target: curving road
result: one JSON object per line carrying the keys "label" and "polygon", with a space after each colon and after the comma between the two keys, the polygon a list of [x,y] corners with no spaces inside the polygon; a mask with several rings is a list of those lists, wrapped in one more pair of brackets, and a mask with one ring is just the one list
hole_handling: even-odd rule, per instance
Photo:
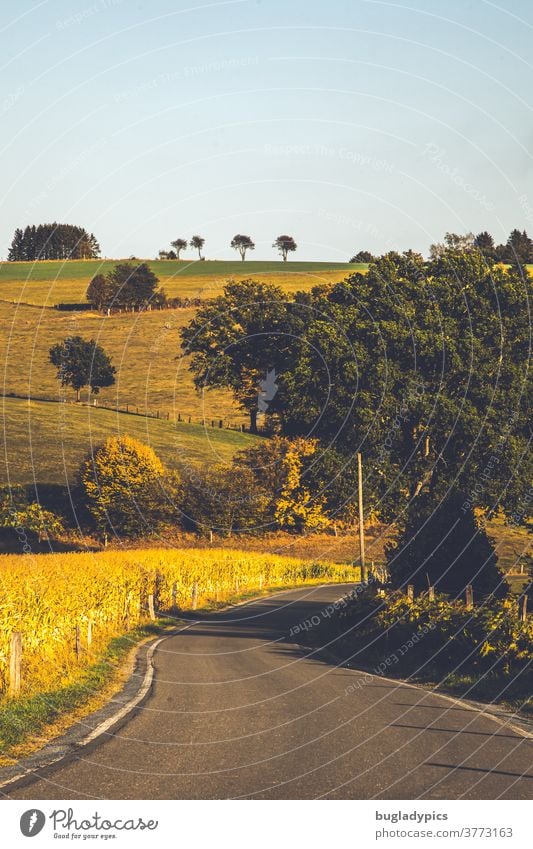
{"label": "curving road", "polygon": [[413,687],[341,668],[286,640],[290,628],[319,612],[351,587],[338,585],[291,590],[187,625],[180,633],[163,641],[154,656],[155,678],[152,693],[142,707],[120,730],[83,756],[8,794],[10,798],[49,799],[287,798],[478,799],[533,799],[533,740],[508,725],[505,715],[497,720],[444,697]]}

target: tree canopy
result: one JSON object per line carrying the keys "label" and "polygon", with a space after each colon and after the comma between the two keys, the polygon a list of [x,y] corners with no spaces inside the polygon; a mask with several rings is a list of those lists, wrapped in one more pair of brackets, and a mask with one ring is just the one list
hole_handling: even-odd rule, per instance
{"label": "tree canopy", "polygon": [[100,388],[108,387],[114,384],[116,370],[109,357],[94,339],[85,340],[80,336],[70,336],[50,349],[49,357],[50,361],[57,369],[57,377],[63,386],[71,386],[76,392],[77,400],[80,400],[80,390],[89,385],[93,394],[98,394]]}
{"label": "tree canopy", "polygon": [[287,261],[288,253],[296,251],[297,245],[293,237],[288,235],[279,235],[273,243],[273,247],[277,248],[283,259],[283,261]]}
{"label": "tree canopy", "polygon": [[247,235],[238,234],[233,237],[230,246],[239,252],[242,261],[245,261],[246,251],[255,249],[255,245],[251,238]]}
{"label": "tree canopy", "polygon": [[16,228],[8,255],[8,261],[28,261],[74,259],[92,259],[100,256],[100,247],[94,235],[86,231],[83,227],[66,224],[59,224],[55,222],[50,224],[28,225],[24,229]]}
{"label": "tree canopy", "polygon": [[146,263],[135,264],[129,263],[118,263],[107,275],[98,274],[90,282],[86,295],[87,300],[98,309],[140,309],[165,300],[164,292],[158,290],[159,280]]}
{"label": "tree canopy", "polygon": [[241,406],[250,416],[250,427],[252,432],[257,432],[258,399],[261,388],[260,383],[267,373],[276,367],[289,340],[286,335],[288,324],[285,295],[282,288],[249,280],[236,283],[232,282],[225,286],[223,295],[210,300],[200,307],[191,321],[181,332],[183,355],[191,355],[190,367],[194,374],[194,384],[199,391],[222,387],[230,389]]}

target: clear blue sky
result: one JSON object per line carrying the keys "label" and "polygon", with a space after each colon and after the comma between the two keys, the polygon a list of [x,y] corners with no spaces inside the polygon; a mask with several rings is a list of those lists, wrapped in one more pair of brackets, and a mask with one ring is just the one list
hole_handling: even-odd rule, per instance
{"label": "clear blue sky", "polygon": [[207,258],[233,258],[228,241],[239,231],[256,240],[255,260],[271,258],[273,238],[286,231],[297,239],[299,260],[345,260],[362,248],[375,252],[410,247],[424,251],[446,231],[490,230],[500,242],[514,225],[533,231],[533,163],[532,81],[533,9],[529,0],[409,0],[405,3],[358,0],[240,0],[204,3],[199,0],[3,0],[0,11],[1,54],[1,180],[0,256],[5,256],[15,226],[55,220],[80,224],[95,232],[106,256],[153,256],[178,236],[204,235]]}

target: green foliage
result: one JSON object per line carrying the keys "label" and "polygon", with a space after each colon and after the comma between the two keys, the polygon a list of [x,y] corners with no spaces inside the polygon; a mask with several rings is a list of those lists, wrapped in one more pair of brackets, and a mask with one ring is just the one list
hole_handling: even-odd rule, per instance
{"label": "green foliage", "polygon": [[8,255],[8,261],[66,260],[71,259],[92,259],[98,257],[100,253],[100,247],[94,235],[83,228],[75,225],[59,224],[55,222],[51,224],[27,225],[24,230],[16,228]]}
{"label": "green foliage", "polygon": [[63,385],[71,386],[76,392],[78,400],[81,388],[89,385],[93,394],[98,394],[101,387],[108,387],[114,384],[116,370],[113,366],[109,357],[94,339],[85,340],[80,336],[70,336],[65,339],[63,343],[58,343],[51,348],[49,354],[50,361],[57,369],[57,377]]}
{"label": "green foliage", "polygon": [[202,475],[196,476],[187,483],[184,510],[185,521],[196,530],[205,533],[210,530],[217,533],[230,536],[234,533],[245,531],[264,530],[268,520],[268,497],[264,489],[258,486],[255,477],[250,469],[240,468],[237,475],[235,467],[220,464],[211,467]]}
{"label": "green foliage", "polygon": [[297,250],[297,245],[293,237],[288,235],[281,235],[276,238],[272,246],[278,250],[282,257],[284,262],[287,260],[289,252],[293,252]]}
{"label": "green foliage", "polygon": [[242,261],[246,260],[245,259],[246,251],[255,249],[255,245],[250,236],[238,234],[233,237],[230,246],[239,252]]}
{"label": "green foliage", "polygon": [[439,592],[464,599],[465,588],[469,584],[473,586],[474,597],[479,599],[491,595],[501,597],[507,594],[508,585],[497,567],[494,546],[483,526],[476,521],[472,508],[461,494],[454,491],[441,499],[437,499],[430,493],[422,493],[410,502],[405,523],[399,538],[387,551],[389,569],[393,586],[405,588],[406,584],[413,584],[417,593],[433,585]]}
{"label": "green foliage", "polygon": [[318,447],[318,441],[300,438],[292,439],[275,437],[238,454],[235,459],[235,465],[238,471],[235,476],[238,480],[243,471],[251,471],[256,481],[257,490],[265,492],[268,506],[267,511],[268,521],[271,526],[284,530],[299,532],[325,529],[329,524],[329,520],[324,510],[325,497],[310,487],[311,479],[307,470],[314,460]]}
{"label": "green foliage", "polygon": [[39,541],[60,536],[64,532],[63,521],[54,513],[45,509],[37,502],[29,502],[24,486],[16,485],[11,487],[5,486],[0,487],[0,528],[7,529],[23,529],[25,533],[36,535]]}
{"label": "green foliage", "polygon": [[92,279],[86,293],[87,300],[101,310],[113,308],[122,309],[140,309],[145,308],[152,304],[166,301],[164,293],[156,291],[159,283],[157,277],[146,263],[135,264],[127,262],[118,264],[105,275],[100,273]]}
{"label": "green foliage", "polygon": [[230,388],[240,406],[249,413],[252,433],[256,431],[260,382],[269,370],[276,367],[288,342],[286,334],[288,323],[285,296],[281,288],[249,280],[227,283],[224,289],[224,295],[210,300],[201,307],[187,326],[181,330],[183,354],[191,356],[190,367],[194,374],[194,383],[198,391],[214,388]]}

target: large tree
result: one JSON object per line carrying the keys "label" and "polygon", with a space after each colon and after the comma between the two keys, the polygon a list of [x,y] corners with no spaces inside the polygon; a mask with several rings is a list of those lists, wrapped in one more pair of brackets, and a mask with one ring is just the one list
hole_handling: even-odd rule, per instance
{"label": "large tree", "polygon": [[273,243],[273,247],[277,248],[278,252],[282,255],[283,261],[287,261],[288,253],[296,251],[297,245],[293,237],[288,235],[279,235]]}
{"label": "large tree", "polygon": [[246,251],[255,249],[255,245],[249,235],[236,234],[233,238],[231,242],[231,247],[238,251],[241,257],[241,261],[245,261]]}
{"label": "large tree", "polygon": [[138,536],[155,531],[161,523],[180,514],[182,494],[179,477],[175,473],[169,474],[152,448],[126,435],[110,437],[102,444],[93,450],[83,463],[79,472],[79,480],[85,499],[86,505],[100,533],[112,532],[117,535]]}
{"label": "large tree", "polygon": [[286,335],[288,324],[285,294],[281,288],[249,280],[226,284],[223,295],[210,300],[200,307],[191,321],[181,332],[183,354],[191,356],[190,367],[194,374],[194,384],[199,391],[222,387],[231,389],[238,403],[250,415],[250,432],[257,432],[258,401],[261,390],[261,382],[269,372],[277,367],[291,338]]}
{"label": "large tree", "polygon": [[159,280],[146,263],[135,264],[128,262],[118,264],[106,275],[99,274],[95,276],[89,285],[86,295],[87,300],[92,303],[100,309],[108,309],[112,307],[122,309],[141,309],[164,300],[164,295],[158,288]]}
{"label": "large tree", "polygon": [[70,336],[50,349],[49,357],[50,361],[57,369],[57,377],[63,386],[70,386],[75,390],[77,400],[80,401],[80,390],[89,385],[92,393],[96,395],[101,388],[108,387],[114,384],[116,371],[109,357],[101,347],[93,339],[85,340],[80,336]]}

